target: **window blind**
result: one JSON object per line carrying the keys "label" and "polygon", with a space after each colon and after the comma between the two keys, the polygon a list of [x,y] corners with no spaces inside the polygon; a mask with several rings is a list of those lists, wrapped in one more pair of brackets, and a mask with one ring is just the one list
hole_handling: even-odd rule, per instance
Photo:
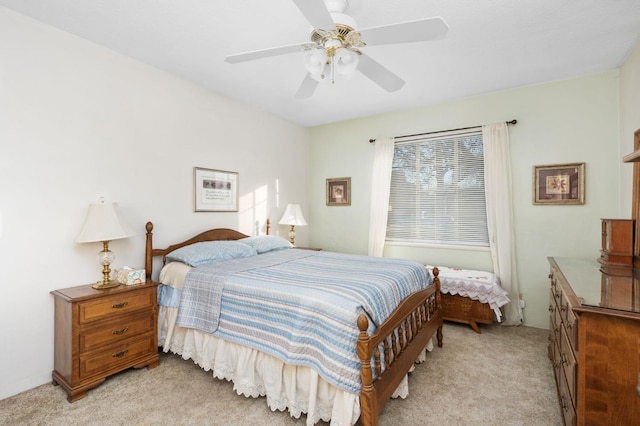
{"label": "window blind", "polygon": [[391,181],[390,202],[386,238],[387,242],[421,243],[425,244],[488,247],[488,240],[484,180],[484,162],[481,128],[445,133],[397,142],[395,146]]}

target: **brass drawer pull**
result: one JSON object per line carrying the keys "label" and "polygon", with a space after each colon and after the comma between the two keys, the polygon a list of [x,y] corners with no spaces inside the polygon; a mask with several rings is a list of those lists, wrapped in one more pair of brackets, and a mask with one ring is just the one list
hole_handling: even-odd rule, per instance
{"label": "brass drawer pull", "polygon": [[128,304],[128,302],[122,302],[120,303],[119,303],[112,305],[112,308],[117,309],[123,308],[127,306]]}
{"label": "brass drawer pull", "polygon": [[128,331],[128,327],[126,327],[121,329],[112,331],[112,334],[117,335],[121,335],[127,332]]}
{"label": "brass drawer pull", "polygon": [[113,354],[112,357],[116,358],[120,358],[127,354],[128,352],[128,350],[124,350]]}

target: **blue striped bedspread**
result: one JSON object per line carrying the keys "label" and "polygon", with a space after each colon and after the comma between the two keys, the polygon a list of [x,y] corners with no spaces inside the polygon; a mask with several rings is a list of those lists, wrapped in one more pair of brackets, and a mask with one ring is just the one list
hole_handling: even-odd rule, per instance
{"label": "blue striped bedspread", "polygon": [[[383,322],[409,294],[426,287],[432,283],[431,273],[421,264],[405,260],[302,250],[281,250],[250,257],[193,268],[187,275],[180,302],[177,324],[183,327],[194,328],[270,354],[289,364],[311,367],[330,383],[349,392],[358,393],[361,387],[360,363],[355,350],[358,335],[357,320],[358,314],[365,313],[370,321],[370,333]],[[202,278],[212,272],[213,279]]]}

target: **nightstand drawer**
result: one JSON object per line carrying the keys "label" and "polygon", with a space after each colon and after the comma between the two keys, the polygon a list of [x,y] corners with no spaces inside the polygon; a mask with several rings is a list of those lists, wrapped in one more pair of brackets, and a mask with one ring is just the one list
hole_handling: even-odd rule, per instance
{"label": "nightstand drawer", "polygon": [[92,375],[103,375],[110,370],[115,369],[123,365],[130,365],[132,361],[139,357],[144,357],[157,352],[155,333],[152,333],[118,344],[112,346],[100,352],[79,356],[79,375],[80,379],[84,379]]}
{"label": "nightstand drawer", "polygon": [[110,316],[120,316],[139,309],[147,309],[151,310],[155,303],[155,291],[150,291],[153,289],[150,288],[140,291],[117,294],[85,302],[79,303],[78,310],[80,324],[106,318]]}
{"label": "nightstand drawer", "polygon": [[111,344],[115,342],[122,341],[136,335],[151,331],[155,331],[155,321],[152,312],[144,312],[140,314],[118,319],[109,323],[103,324],[101,323],[99,327],[88,328],[81,332],[79,336],[79,348],[80,352],[88,351],[99,347],[106,344]]}

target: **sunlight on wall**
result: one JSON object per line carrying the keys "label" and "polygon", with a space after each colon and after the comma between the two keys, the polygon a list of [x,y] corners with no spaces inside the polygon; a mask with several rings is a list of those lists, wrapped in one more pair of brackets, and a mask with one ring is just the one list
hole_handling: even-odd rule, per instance
{"label": "sunlight on wall", "polygon": [[240,197],[240,209],[238,217],[239,225],[239,229],[251,229],[251,235],[258,235],[266,233],[266,220],[268,212],[268,185],[264,185]]}

